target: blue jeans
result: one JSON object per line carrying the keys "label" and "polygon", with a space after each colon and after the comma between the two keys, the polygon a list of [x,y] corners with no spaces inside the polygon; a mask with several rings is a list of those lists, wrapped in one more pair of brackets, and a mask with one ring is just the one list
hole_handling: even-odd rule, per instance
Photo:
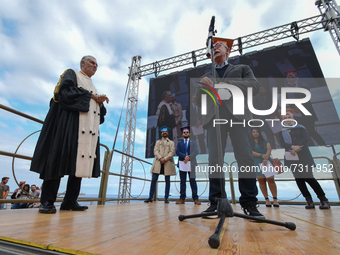
{"label": "blue jeans", "polygon": [[[257,204],[257,198],[258,190],[256,184],[256,172],[241,172],[240,170],[249,167],[248,169],[254,166],[254,161],[252,156],[251,139],[250,129],[248,128],[246,120],[246,126],[241,125],[237,125],[230,127],[230,119],[225,114],[224,116],[220,116],[220,118],[228,119],[228,124],[220,125],[221,135],[222,151],[221,153],[222,157],[221,162],[218,162],[217,137],[216,127],[213,127],[212,120],[207,126],[207,143],[209,151],[209,166],[223,166],[224,157],[228,132],[230,137],[232,144],[235,157],[238,164],[238,178],[239,188],[241,195],[239,199],[241,206],[244,206],[248,204]],[[225,187],[225,179],[223,171],[212,173],[209,174],[209,197],[210,203],[216,204],[216,198],[226,197],[226,194],[222,194],[222,186]],[[234,118],[233,117],[233,121],[242,122]]]}
{"label": "blue jeans", "polygon": [[[158,180],[159,174],[155,173],[152,174],[152,179],[150,189],[149,198],[153,198],[156,188],[156,184]],[[165,190],[165,194],[164,198],[167,199],[169,198],[170,186],[170,176],[165,176],[165,183],[166,181]]]}
{"label": "blue jeans", "polygon": [[186,197],[186,178],[187,174],[189,176],[190,184],[192,192],[192,198],[194,201],[198,199],[197,190],[197,184],[195,178],[190,178],[190,172],[180,171],[179,170],[180,180],[180,199],[182,199],[184,201]]}
{"label": "blue jeans", "polygon": [[5,205],[5,203],[0,203],[0,210],[4,210],[3,209]]}
{"label": "blue jeans", "polygon": [[12,209],[18,209],[20,207],[20,203],[14,203],[11,208]]}

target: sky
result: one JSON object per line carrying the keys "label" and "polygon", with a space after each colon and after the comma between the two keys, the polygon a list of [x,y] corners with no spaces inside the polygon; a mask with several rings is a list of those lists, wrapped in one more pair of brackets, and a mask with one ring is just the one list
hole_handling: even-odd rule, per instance
{"label": "sky", "polygon": [[[103,0],[99,1],[91,0],[50,0],[14,0],[10,1],[0,0],[0,103],[6,106],[44,120],[54,88],[61,74],[69,67],[79,71],[79,61],[83,55],[94,55],[99,65],[97,72],[92,78],[100,94],[106,94],[110,99],[110,103],[106,105],[107,110],[106,121],[101,127],[101,142],[112,149],[120,114],[123,108],[123,118],[116,146],[116,150],[122,150],[126,104],[123,105],[124,95],[128,80],[128,72],[132,56],[140,55],[143,65],[203,48],[205,44],[211,17],[216,16],[215,27],[218,37],[235,38],[314,16],[320,14],[313,0],[267,0],[257,1],[249,0],[227,1],[180,0],[166,1],[145,0],[135,1]],[[21,143],[30,134],[41,129],[41,125],[17,116],[0,109],[0,151],[15,152],[20,145],[17,153],[32,156],[38,133],[31,136]],[[310,37],[325,78],[339,78],[340,58],[328,32],[322,30],[299,36],[302,38]],[[155,76],[142,77],[139,83],[137,126],[135,142],[135,156],[144,159],[145,151],[149,79]],[[29,172],[30,161],[17,159],[14,163],[15,175],[18,181],[26,180],[30,184],[41,184],[37,174]],[[12,158],[0,156],[1,176],[10,176],[9,184],[12,191],[16,188],[12,171]],[[98,194],[100,179],[85,179],[83,183],[81,192],[88,194]],[[145,169],[136,161],[133,175],[150,179],[150,165],[144,165]],[[133,181],[133,194],[148,194],[149,182]],[[340,111],[340,87],[334,85],[329,87],[338,112]],[[120,173],[121,157],[115,152],[110,171],[116,173]],[[108,194],[118,194],[118,178],[110,176]],[[296,183],[280,184],[279,191],[297,193]],[[293,37],[247,50],[243,53],[293,41]],[[321,148],[313,151],[317,155],[333,156],[330,148]],[[334,194],[334,185],[331,181],[323,182],[326,190]],[[178,184],[170,190],[177,197]],[[61,190],[65,188],[65,178],[63,178]]]}

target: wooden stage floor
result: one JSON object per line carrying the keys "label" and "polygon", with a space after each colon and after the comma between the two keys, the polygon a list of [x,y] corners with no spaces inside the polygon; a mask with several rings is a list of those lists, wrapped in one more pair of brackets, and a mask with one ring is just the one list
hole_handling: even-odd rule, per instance
{"label": "wooden stage floor", "polygon": [[[126,204],[91,205],[87,211],[83,212],[59,211],[51,215],[39,214],[36,209],[6,210],[0,212],[0,240],[24,244],[41,248],[75,254],[176,254],[298,254],[340,254],[340,207],[333,206],[330,210],[307,210],[302,206],[280,206],[280,208],[267,208],[261,204],[259,210],[269,219],[296,223],[297,229],[293,231],[283,227],[262,223],[254,223],[242,218],[227,218],[220,235],[221,243],[219,249],[211,249],[207,241],[210,235],[212,235],[218,222],[218,219],[206,219],[198,218],[179,221],[177,215],[199,213],[207,208],[206,202],[199,206],[189,202],[183,205],[176,205],[173,201],[169,204],[159,201],[148,204],[141,202]],[[234,205],[234,211],[241,213],[240,205]]]}

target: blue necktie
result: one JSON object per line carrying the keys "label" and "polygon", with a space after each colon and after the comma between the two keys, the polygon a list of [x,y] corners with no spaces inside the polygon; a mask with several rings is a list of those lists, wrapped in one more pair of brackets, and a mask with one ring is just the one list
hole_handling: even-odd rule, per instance
{"label": "blue necktie", "polygon": [[188,155],[187,150],[187,138],[185,141],[185,151],[186,155]]}

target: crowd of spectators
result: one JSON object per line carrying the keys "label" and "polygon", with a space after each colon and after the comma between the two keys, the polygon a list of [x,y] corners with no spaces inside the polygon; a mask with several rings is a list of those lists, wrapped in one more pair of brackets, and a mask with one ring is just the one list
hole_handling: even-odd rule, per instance
{"label": "crowd of spectators", "polygon": [[[27,181],[22,181],[19,183],[19,187],[15,189],[11,195],[10,194],[10,188],[7,184],[9,180],[9,177],[3,177],[2,180],[0,188],[1,188],[2,192],[2,199],[6,199],[10,195],[11,200],[12,199],[39,199],[40,197],[40,192],[42,187],[38,187],[38,186],[34,184],[30,185],[25,182]],[[22,202],[14,203],[11,205],[11,209],[37,208],[40,206],[40,203],[36,203],[28,202],[27,203],[20,201]],[[0,203],[0,210],[4,209],[5,207],[5,203]]]}

